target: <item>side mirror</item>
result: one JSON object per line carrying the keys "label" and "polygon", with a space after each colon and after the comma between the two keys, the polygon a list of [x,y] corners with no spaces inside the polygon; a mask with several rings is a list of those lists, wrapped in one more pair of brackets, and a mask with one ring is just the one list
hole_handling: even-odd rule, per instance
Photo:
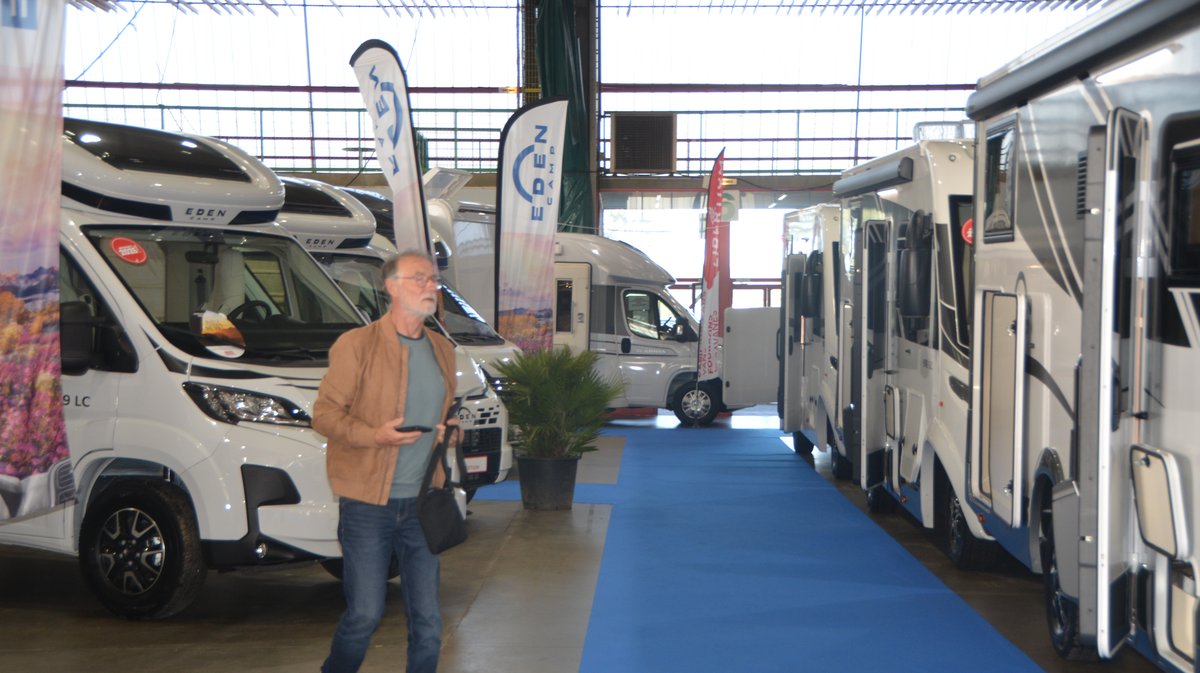
{"label": "side mirror", "polygon": [[673,335],[676,340],[682,343],[686,343],[694,341],[698,341],[698,335],[688,322],[682,321],[676,325]]}
{"label": "side mirror", "polygon": [[60,304],[60,333],[61,367],[63,374],[78,375],[85,373],[91,367],[94,351],[96,320],[92,315],[89,306],[80,300]]}

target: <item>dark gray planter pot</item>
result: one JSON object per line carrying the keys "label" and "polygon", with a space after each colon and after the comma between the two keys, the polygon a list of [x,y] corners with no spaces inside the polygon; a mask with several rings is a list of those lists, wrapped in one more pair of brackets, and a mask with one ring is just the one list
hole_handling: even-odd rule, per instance
{"label": "dark gray planter pot", "polygon": [[523,506],[525,509],[543,511],[570,510],[572,506],[579,458],[545,458],[526,456],[517,456],[519,480]]}

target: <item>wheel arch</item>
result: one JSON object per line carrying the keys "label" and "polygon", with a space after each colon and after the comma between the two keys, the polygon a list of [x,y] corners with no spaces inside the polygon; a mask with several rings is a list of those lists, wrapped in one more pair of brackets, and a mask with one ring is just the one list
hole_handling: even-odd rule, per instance
{"label": "wheel arch", "polygon": [[1040,541],[1043,523],[1041,513],[1042,503],[1050,494],[1055,486],[1066,479],[1062,457],[1055,447],[1047,447],[1042,453],[1033,477],[1033,486],[1027,505],[1026,519],[1029,537],[1028,542],[1030,553],[1030,570],[1036,573],[1042,573]]}
{"label": "wheel arch", "polygon": [[[689,385],[693,385],[697,380],[697,372],[694,368],[690,370],[683,370],[675,373],[667,387],[667,393],[661,408],[670,408],[673,399],[679,388]],[[724,385],[719,377],[712,386],[712,390],[723,408],[723,401],[721,391]]]}
{"label": "wheel arch", "polygon": [[195,515],[199,517],[195,501],[189,488],[179,472],[165,465],[148,460],[129,458],[104,457],[85,461],[75,473],[77,494],[72,525],[75,552],[78,553],[80,536],[84,519],[98,498],[114,483],[123,479],[149,479],[166,482],[179,489],[190,504]]}
{"label": "wheel arch", "polygon": [[[931,442],[932,438],[940,436],[932,430],[928,435],[924,449],[936,475],[940,472],[940,478],[944,480],[943,487],[951,489],[952,493],[957,496],[960,506],[966,515],[965,519],[969,529],[975,537],[984,540],[994,540],[993,536],[989,534],[979,519],[978,512],[975,511],[965,493],[965,479],[966,463],[965,456],[943,447],[950,445],[948,436],[945,437],[946,444]],[[934,489],[922,489],[922,503],[923,511],[926,506],[925,499],[929,499],[929,506],[935,513],[940,511],[936,506],[934,494]],[[931,492],[926,497],[926,491]]]}

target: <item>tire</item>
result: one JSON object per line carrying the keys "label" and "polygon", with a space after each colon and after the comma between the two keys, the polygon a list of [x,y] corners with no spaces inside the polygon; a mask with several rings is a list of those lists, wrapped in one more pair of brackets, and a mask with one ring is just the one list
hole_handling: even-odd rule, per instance
{"label": "tire", "polygon": [[1044,598],[1048,630],[1052,647],[1061,658],[1069,660],[1089,660],[1095,658],[1095,652],[1082,645],[1079,640],[1079,609],[1077,604],[1066,596],[1062,589],[1059,577],[1053,532],[1053,524],[1049,497],[1043,499],[1040,545]]}
{"label": "tire", "polygon": [[798,455],[811,457],[815,448],[815,444],[809,440],[801,431],[792,432],[794,452]]}
{"label": "tire", "polygon": [[872,513],[880,514],[894,511],[895,501],[889,493],[881,486],[876,486],[867,490],[866,495],[866,502],[868,510]]}
{"label": "tire", "polygon": [[114,614],[130,619],[161,619],[177,614],[193,602],[203,585],[207,570],[203,560],[197,522],[190,501],[180,489],[166,482],[148,479],[128,479],[114,482],[99,495],[85,514],[80,533],[79,560],[84,580],[101,603]]}
{"label": "tire", "polygon": [[957,568],[963,570],[977,570],[989,567],[996,557],[997,544],[992,541],[977,538],[971,531],[966,519],[966,513],[939,464],[937,470],[935,494],[937,512],[935,520],[935,527],[941,538],[942,545],[948,557]]}
{"label": "tire", "polygon": [[720,410],[721,404],[709,385],[705,384],[697,385],[692,381],[677,388],[671,399],[671,408],[681,424],[685,426],[708,426],[713,422]]}
{"label": "tire", "polygon": [[956,567],[962,570],[976,570],[987,569],[993,564],[996,557],[997,543],[975,537],[966,521],[966,514],[957,495],[951,493],[946,502],[946,515],[947,519],[945,545],[948,557]]}

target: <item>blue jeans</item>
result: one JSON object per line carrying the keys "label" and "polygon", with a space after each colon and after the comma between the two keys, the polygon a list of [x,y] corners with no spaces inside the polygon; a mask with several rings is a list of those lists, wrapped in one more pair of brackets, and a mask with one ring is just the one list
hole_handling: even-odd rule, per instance
{"label": "blue jeans", "polygon": [[442,625],[439,604],[440,560],[428,550],[416,511],[416,498],[392,499],[383,507],[342,497],[340,504],[338,534],[343,553],[343,588],[347,607],[337,626],[329,654],[322,667],[323,673],[357,672],[364,659],[372,636],[380,624],[384,613],[389,569],[393,556],[398,560],[408,627],[407,673],[435,673],[439,659]]}

